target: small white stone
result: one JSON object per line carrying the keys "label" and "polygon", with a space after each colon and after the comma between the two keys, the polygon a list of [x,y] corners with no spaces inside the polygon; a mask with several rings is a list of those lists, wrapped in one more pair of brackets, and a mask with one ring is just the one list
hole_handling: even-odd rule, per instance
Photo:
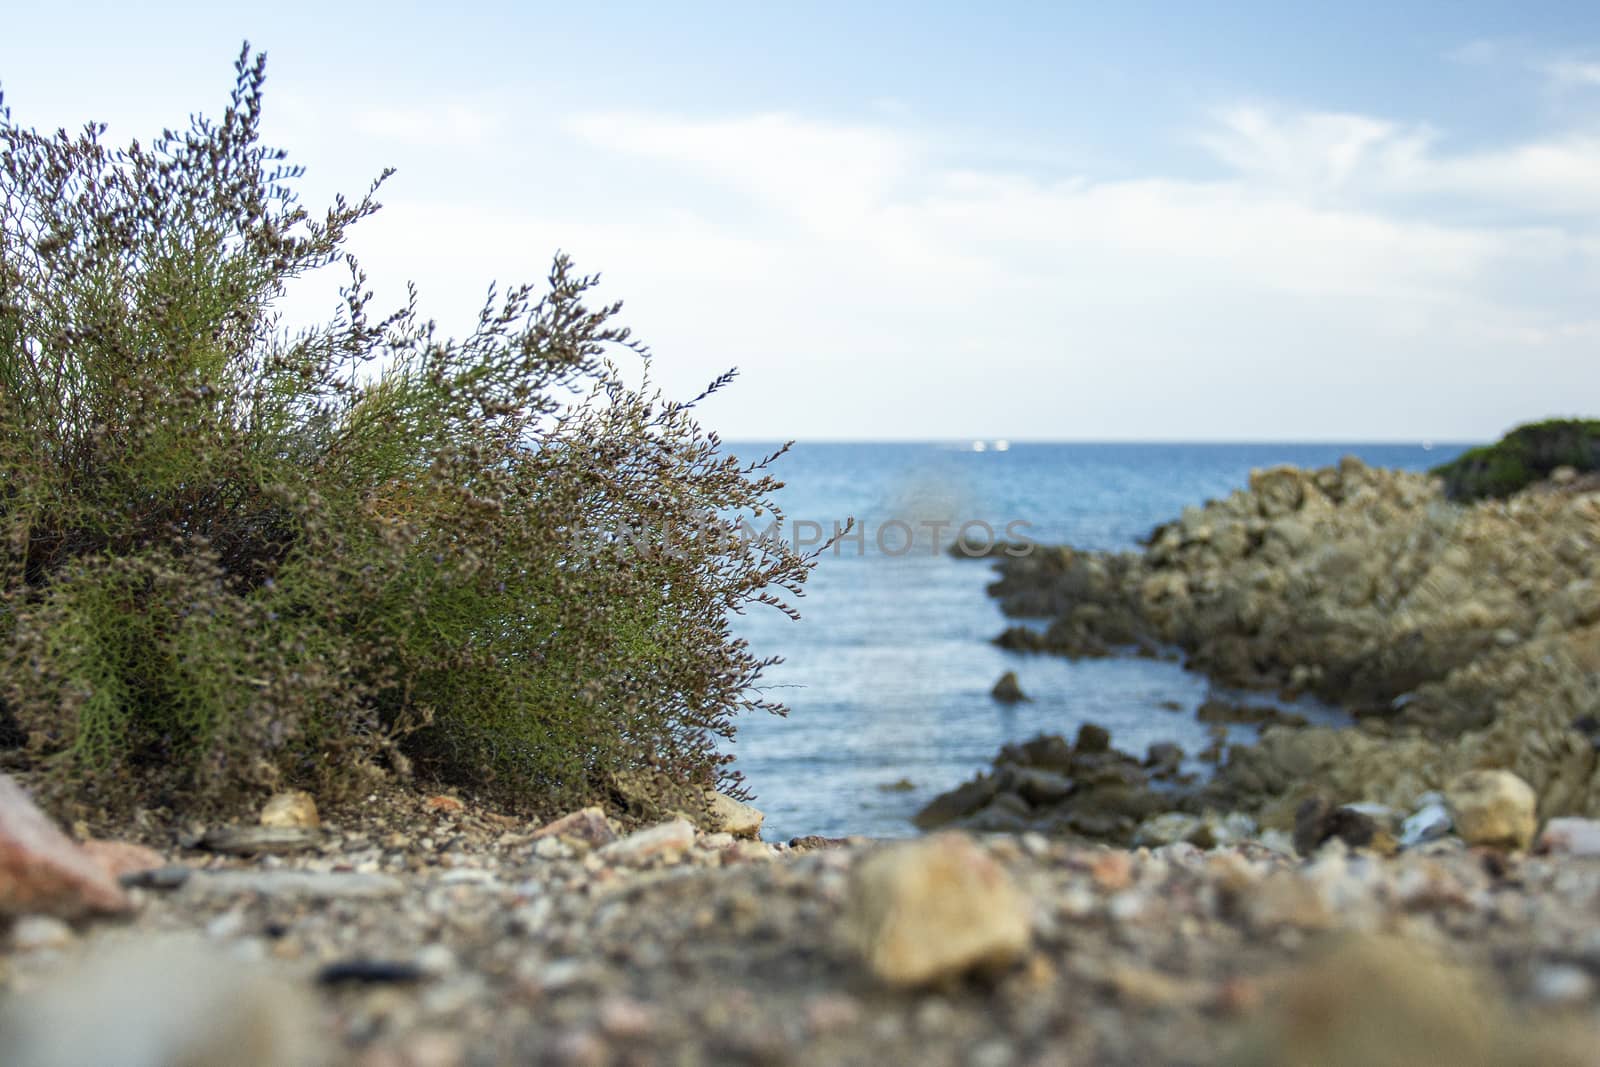
{"label": "small white stone", "polygon": [[1402,848],[1410,848],[1428,841],[1435,840],[1444,836],[1450,831],[1452,824],[1449,812],[1442,802],[1427,804],[1407,818],[1402,825],[1399,843]]}
{"label": "small white stone", "polygon": [[572,848],[557,837],[552,836],[539,839],[534,845],[533,852],[537,858],[548,860],[554,860],[571,858],[574,854]]}
{"label": "small white stone", "polygon": [[1595,982],[1584,969],[1570,964],[1554,964],[1541,967],[1534,973],[1531,989],[1534,998],[1543,1002],[1555,1004],[1572,1004],[1589,1000],[1595,992]]}
{"label": "small white stone", "polygon": [[218,940],[236,937],[243,931],[246,921],[243,911],[231,910],[220,915],[211,920],[205,927],[205,932],[207,937]]}
{"label": "small white stone", "polygon": [[12,927],[10,938],[12,948],[19,952],[29,952],[43,950],[59,950],[70,944],[76,938],[69,925],[57,918],[41,915],[30,915],[17,920]]}
{"label": "small white stone", "polygon": [[423,973],[433,977],[439,977],[456,970],[457,961],[453,952],[446,945],[435,943],[424,947],[416,955],[414,961],[416,965]]}

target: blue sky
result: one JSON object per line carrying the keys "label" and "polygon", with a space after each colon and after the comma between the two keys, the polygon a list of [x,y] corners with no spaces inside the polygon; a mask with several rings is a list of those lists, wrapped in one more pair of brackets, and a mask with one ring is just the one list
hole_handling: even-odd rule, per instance
{"label": "blue sky", "polygon": [[[438,5],[149,5],[14,9],[0,30],[0,83],[17,122],[48,127],[102,118],[124,140],[223,106],[241,39],[269,52],[267,136],[309,169],[301,191],[311,205],[360,189],[386,164],[400,169],[354,243],[383,295],[397,301],[408,277],[421,285],[424,310],[448,326],[468,322],[489,282],[540,278],[554,249],[565,249],[627,303],[626,319],[657,353],[653,374],[670,394],[688,395],[734,364],[742,377],[705,408],[705,420],[731,438],[1485,439],[1526,418],[1600,411],[1600,13],[1594,4],[1285,4],[873,4],[481,5],[462,15]],[[300,292],[288,310],[305,319],[327,307],[325,294]]]}

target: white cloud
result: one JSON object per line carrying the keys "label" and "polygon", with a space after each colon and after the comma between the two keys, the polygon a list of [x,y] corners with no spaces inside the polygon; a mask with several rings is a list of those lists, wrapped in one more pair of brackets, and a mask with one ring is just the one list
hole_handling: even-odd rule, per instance
{"label": "white cloud", "polygon": [[1540,67],[1541,71],[1553,85],[1559,88],[1589,88],[1600,87],[1600,62],[1570,58],[1544,62]]}
{"label": "white cloud", "polygon": [[483,143],[500,125],[495,116],[481,109],[463,104],[446,104],[411,108],[382,108],[357,112],[354,121],[355,129],[370,136],[420,146],[456,147]]}
{"label": "white cloud", "polygon": [[1600,232],[1578,212],[1600,207],[1600,143],[1575,134],[1452,155],[1441,132],[1384,118],[1245,106],[1221,110],[1194,136],[1221,168],[1212,178],[1153,176],[1126,179],[944,162],[983,157],[981,143],[960,151],[891,123],[837,123],[785,113],[701,119],[636,112],[570,116],[552,130],[516,131],[563,166],[528,172],[515,189],[484,188],[477,200],[397,195],[358,239],[368,265],[421,283],[428,309],[474,310],[488,281],[537,277],[549,249],[566,248],[629,303],[627,319],[660,354],[656,374],[673,394],[690,394],[731,364],[744,368],[743,380],[706,410],[726,436],[1297,437],[1479,437],[1600,393],[1593,297],[1600,279]]}

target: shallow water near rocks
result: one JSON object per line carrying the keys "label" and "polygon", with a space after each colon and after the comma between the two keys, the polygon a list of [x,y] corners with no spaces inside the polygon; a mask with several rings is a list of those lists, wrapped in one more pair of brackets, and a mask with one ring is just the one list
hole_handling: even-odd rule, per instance
{"label": "shallow water near rocks", "polygon": [[[1453,458],[1463,446],[1384,444],[1011,444],[1002,452],[987,441],[982,452],[965,443],[801,444],[777,462],[785,536],[831,534],[833,521],[854,517],[863,533],[862,543],[843,543],[823,556],[797,606],[804,617],[795,624],[771,609],[752,610],[734,624],[758,654],[786,657],[762,679],[768,694],[791,707],[789,717],[747,716],[730,751],[768,819],[763,836],[775,841],[806,834],[894,837],[915,833],[908,819],[928,800],[986,768],[1002,744],[1044,733],[1073,734],[1084,721],[1107,726],[1117,747],[1140,756],[1153,741],[1175,741],[1192,757],[1210,742],[1209,728],[1194,717],[1199,705],[1211,697],[1275,704],[1264,695],[1221,692],[1174,661],[1131,658],[1077,661],[1004,651],[989,641],[1010,623],[983,590],[992,579],[990,563],[934,552],[925,522],[946,521],[944,544],[966,520],[985,521],[1003,540],[1008,523],[1035,542],[1129,550],[1156,525],[1246,484],[1250,469],[1284,463],[1317,468],[1354,454],[1371,465],[1423,470]],[[996,679],[1014,670],[1030,701],[1002,706],[988,695]],[[1314,722],[1342,723],[1339,711],[1304,702],[1290,707]],[[736,443],[728,449],[747,461],[772,449],[760,443]],[[1249,741],[1254,728],[1233,725],[1230,741]],[[910,548],[897,521],[924,536]]]}

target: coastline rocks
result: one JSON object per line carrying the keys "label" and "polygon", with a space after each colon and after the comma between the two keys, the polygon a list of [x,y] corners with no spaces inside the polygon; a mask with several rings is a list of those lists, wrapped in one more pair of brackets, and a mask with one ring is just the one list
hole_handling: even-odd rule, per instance
{"label": "coastline rocks", "polygon": [[37,913],[71,919],[94,913],[118,913],[130,910],[131,902],[106,866],[60,831],[11,777],[0,773],[0,918]]}
{"label": "coastline rocks", "polygon": [[1530,786],[1515,775],[1503,770],[1479,770],[1465,773],[1451,782],[1445,796],[1456,830],[1468,844],[1519,850],[1529,848],[1537,829],[1536,798]]}
{"label": "coastline rocks", "polygon": [[1003,703],[1015,703],[1031,700],[1021,688],[1015,672],[1009,670],[996,682],[991,691],[992,698]]}
{"label": "coastline rocks", "polygon": [[1019,960],[1031,943],[1031,905],[1003,868],[964,834],[943,833],[909,844],[889,846],[860,860],[852,870],[844,920],[844,932],[879,980],[894,987],[925,986],[975,971],[994,971]]}
{"label": "coastline rocks", "polygon": [[[1240,762],[1227,806],[1253,811],[1297,789],[1320,791],[1335,800],[1371,799],[1410,809],[1419,796],[1478,766],[1502,766],[1529,782],[1545,815],[1600,815],[1600,770],[1594,741],[1600,733],[1574,724],[1600,721],[1600,491],[1582,478],[1464,507],[1444,499],[1438,479],[1423,474],[1373,469],[1351,458],[1315,471],[1281,467],[1254,472],[1247,488],[1194,508],[1152,532],[1142,553],[1107,553],[1041,548],[1026,558],[1000,558],[991,592],[1008,614],[1052,619],[1045,631],[1011,629],[999,640],[1007,647],[1075,656],[1164,647],[1181,648],[1189,665],[1227,686],[1312,695],[1347,708],[1358,718],[1357,741],[1307,743],[1346,750],[1336,759],[1316,759],[1312,773],[1277,760],[1291,754],[1283,744],[1233,747],[1221,772]],[[1223,721],[1239,714],[1214,705],[1202,717]]]}
{"label": "coastline rocks", "polygon": [[1307,722],[1304,716],[1267,705],[1252,705],[1234,704],[1213,699],[1203,702],[1197,710],[1196,717],[1202,723],[1305,726]]}
{"label": "coastline rocks", "polygon": [[1398,844],[1390,832],[1373,815],[1354,806],[1331,807],[1323,797],[1315,796],[1304,801],[1296,811],[1293,838],[1294,848],[1303,856],[1311,856],[1330,840],[1337,839],[1350,848],[1368,848],[1383,854],[1393,854],[1398,848]]}
{"label": "coastline rocks", "polygon": [[1110,748],[1110,733],[1096,724],[1083,724],[1072,745],[1058,735],[1042,735],[1024,743],[1006,745],[996,759],[994,769],[932,799],[912,819],[924,831],[947,827],[979,832],[1005,832],[1035,830],[1045,834],[1078,836],[1127,845],[1142,821],[1171,807],[1173,798],[1150,787],[1151,774],[1138,759]]}
{"label": "coastline rocks", "polygon": [[[1098,637],[1098,618],[1134,619],[1133,629],[1185,649],[1195,665],[1225,682],[1262,688],[1288,687],[1298,672],[1298,686],[1322,693],[1353,688],[1395,696],[1412,687],[1415,655],[1383,654],[1394,625],[1379,598],[1406,597],[1395,578],[1422,589],[1417,608],[1454,603],[1469,584],[1471,555],[1434,569],[1406,520],[1426,521],[1425,500],[1437,496],[1437,486],[1424,476],[1371,470],[1351,460],[1338,468],[1315,472],[1278,467],[1252,474],[1251,487],[1197,509],[1157,532],[1143,557],[1073,553],[1055,568],[1047,560],[1026,571],[1011,559],[1000,563],[1002,578],[993,588],[1005,610],[1055,608],[1051,614]],[[1386,597],[1385,580],[1397,587]],[[1450,652],[1461,663],[1471,657]]]}

